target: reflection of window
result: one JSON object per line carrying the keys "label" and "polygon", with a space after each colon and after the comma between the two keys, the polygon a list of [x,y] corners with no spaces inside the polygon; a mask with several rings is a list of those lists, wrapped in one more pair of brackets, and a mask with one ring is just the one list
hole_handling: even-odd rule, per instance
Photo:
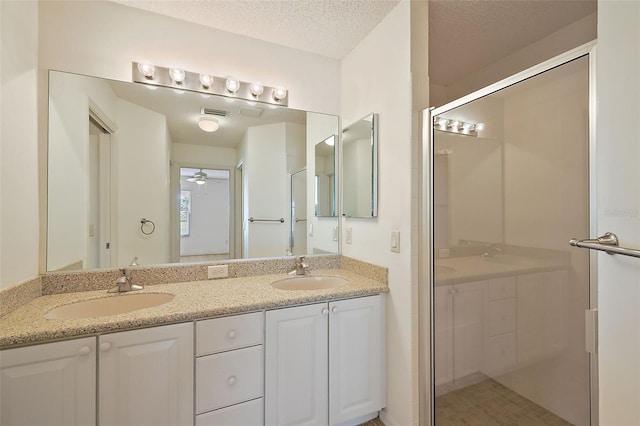
{"label": "reflection of window", "polygon": [[180,236],[189,236],[190,234],[191,205],[191,191],[187,190],[182,190],[180,193],[180,205],[179,209],[180,227]]}

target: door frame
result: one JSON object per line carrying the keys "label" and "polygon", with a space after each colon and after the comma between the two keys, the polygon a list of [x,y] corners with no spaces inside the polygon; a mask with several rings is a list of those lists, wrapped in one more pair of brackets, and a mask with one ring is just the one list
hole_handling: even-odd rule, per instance
{"label": "door frame", "polygon": [[[589,157],[589,225],[591,236],[597,233],[596,220],[596,98],[596,41],[592,41],[497,82],[437,108],[422,110],[422,167],[420,199],[419,240],[418,290],[419,298],[418,341],[419,361],[419,425],[435,425],[434,395],[435,367],[433,361],[435,357],[434,299],[435,267],[435,224],[433,211],[434,201],[434,171],[435,151],[433,141],[433,117],[478,99],[584,56],[588,56],[589,82],[589,127],[588,131]],[[590,425],[598,426],[598,365],[597,352],[589,351],[590,387]],[[589,311],[597,313],[597,254],[592,250],[589,261]],[[593,341],[597,342],[596,334]]]}
{"label": "door frame", "polygon": [[235,205],[235,200],[234,187],[235,179],[233,166],[226,165],[222,166],[208,163],[172,161],[170,168],[170,219],[171,223],[170,228],[170,257],[171,263],[180,263],[180,232],[179,221],[180,183],[180,172],[181,168],[188,168],[218,170],[225,170],[229,172],[229,252],[230,259],[234,259],[235,247],[235,217],[234,213]]}

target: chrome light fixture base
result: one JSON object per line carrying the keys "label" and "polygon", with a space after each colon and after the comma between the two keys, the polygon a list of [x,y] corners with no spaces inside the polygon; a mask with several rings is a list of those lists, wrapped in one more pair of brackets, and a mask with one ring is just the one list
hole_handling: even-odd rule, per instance
{"label": "chrome light fixture base", "polygon": [[143,64],[139,67],[139,62],[132,62],[132,81],[137,83],[154,86],[171,88],[181,90],[228,97],[234,99],[240,99],[273,105],[282,106],[288,106],[288,91],[280,87],[275,87],[263,86],[263,91],[251,90],[254,83],[239,81],[239,88],[234,92],[230,92],[227,88],[227,77],[212,76],[214,80],[207,86],[203,85],[200,77],[202,74],[198,72],[184,71],[184,77],[181,82],[177,82],[170,76],[170,70],[175,68],[162,67],[153,65],[154,72],[147,76],[140,71],[140,67],[144,70],[152,66],[151,64]]}

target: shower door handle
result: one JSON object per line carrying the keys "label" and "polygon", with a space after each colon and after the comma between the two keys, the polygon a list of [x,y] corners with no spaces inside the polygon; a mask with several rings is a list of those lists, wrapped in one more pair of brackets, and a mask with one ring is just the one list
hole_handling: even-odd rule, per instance
{"label": "shower door handle", "polygon": [[573,238],[569,241],[569,245],[576,247],[604,251],[608,254],[612,255],[615,254],[619,254],[633,257],[640,258],[640,250],[631,249],[629,248],[619,247],[618,237],[613,233],[608,232],[603,235],[595,239],[588,239],[578,240]]}

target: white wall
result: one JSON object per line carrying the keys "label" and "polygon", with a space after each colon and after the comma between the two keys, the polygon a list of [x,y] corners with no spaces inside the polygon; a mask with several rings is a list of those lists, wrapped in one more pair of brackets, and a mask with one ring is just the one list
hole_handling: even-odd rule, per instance
{"label": "white wall", "polygon": [[[115,166],[117,178],[117,198],[118,214],[116,223],[117,229],[117,266],[129,265],[134,257],[138,256],[138,264],[145,265],[167,263],[169,259],[169,157],[171,143],[167,129],[165,116],[119,98],[116,121],[118,125],[116,140],[117,160]],[[153,221],[156,227],[152,235],[143,235],[140,220],[143,218]],[[151,232],[151,225],[145,225],[145,232]],[[140,162],[139,158],[146,158],[145,162]]]}
{"label": "white wall", "polygon": [[[598,38],[596,79],[598,99],[597,128],[597,236],[608,231],[617,233],[622,246],[640,249],[640,135],[638,124],[640,117],[640,1],[598,1]],[[640,425],[640,323],[640,259],[599,254],[598,261],[600,425]]]}
{"label": "white wall", "polygon": [[[288,241],[290,225],[290,218],[288,186],[287,161],[286,149],[287,145],[287,122],[268,125],[251,127],[247,131],[246,153],[244,153],[243,179],[245,186],[246,207],[247,215],[245,219],[244,257],[254,258],[261,257],[284,256],[289,245]],[[285,223],[256,221],[252,223],[247,221],[251,217],[258,219],[274,219],[285,218]]]}
{"label": "white wall", "polygon": [[1,86],[0,137],[0,290],[38,275],[38,261],[40,224],[38,190],[40,175],[38,168],[38,142],[36,107],[38,84],[37,74],[38,18],[37,4],[33,2],[1,1],[0,6],[0,31],[1,49],[0,82]]}
{"label": "white wall", "polygon": [[47,270],[54,271],[78,262],[88,267],[87,247],[89,220],[89,139],[89,101],[93,101],[110,120],[115,120],[117,99],[107,82],[70,74],[54,73],[50,77],[49,126],[48,175],[47,248]]}
{"label": "white wall", "polygon": [[[386,425],[411,425],[415,419],[415,383],[418,379],[415,363],[416,347],[412,345],[414,337],[412,303],[414,288],[412,284],[412,176],[417,174],[412,157],[412,128],[411,65],[410,2],[402,1],[381,22],[342,62],[342,103],[341,114],[344,123],[351,123],[372,112],[379,113],[379,203],[378,218],[371,220],[343,219],[343,227],[351,227],[353,244],[342,245],[344,255],[388,267],[390,293],[387,298],[387,408],[381,416]],[[400,253],[391,253],[389,249],[391,231],[400,231]]]}

